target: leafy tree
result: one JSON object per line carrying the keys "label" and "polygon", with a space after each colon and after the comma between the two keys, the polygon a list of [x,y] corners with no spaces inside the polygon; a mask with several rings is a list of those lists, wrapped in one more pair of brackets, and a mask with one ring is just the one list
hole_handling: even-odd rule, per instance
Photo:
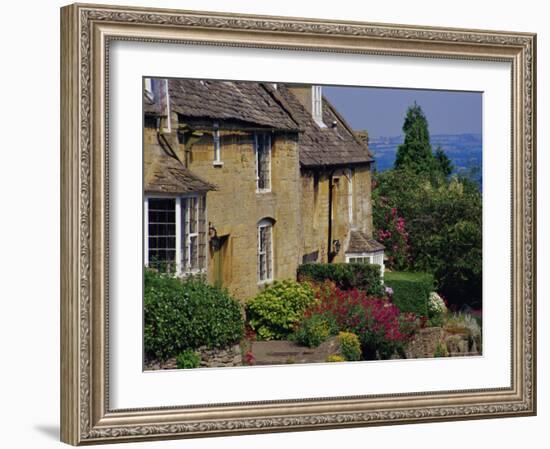
{"label": "leafy tree", "polygon": [[417,173],[432,173],[436,167],[434,156],[431,147],[427,120],[420,106],[416,102],[408,108],[402,129],[404,133],[404,142],[398,148],[394,165],[394,169],[409,169]]}
{"label": "leafy tree", "polygon": [[438,146],[434,154],[436,165],[437,170],[441,173],[442,176],[446,178],[451,175],[453,169],[453,165],[452,163],[441,146]]}
{"label": "leafy tree", "polygon": [[389,268],[400,270],[431,272],[438,283],[438,289],[451,303],[478,306],[481,301],[482,255],[482,202],[478,184],[464,176],[451,176],[453,164],[440,146],[433,154],[430,143],[428,122],[420,106],[414,103],[407,111],[403,126],[404,142],[398,149],[393,170],[373,174],[373,219],[378,239],[385,245]]}
{"label": "leafy tree", "polygon": [[[443,295],[453,303],[459,305],[464,304],[477,305],[481,302],[482,250],[482,208],[481,193],[474,182],[454,177],[448,180],[441,177],[435,178],[409,170],[390,170],[375,175],[373,194],[373,213],[374,225],[379,235],[387,235],[388,231],[395,233],[393,216],[402,217],[407,234],[408,257],[399,268],[414,271],[426,271],[434,274]],[[403,248],[385,243],[388,260],[398,260]]]}

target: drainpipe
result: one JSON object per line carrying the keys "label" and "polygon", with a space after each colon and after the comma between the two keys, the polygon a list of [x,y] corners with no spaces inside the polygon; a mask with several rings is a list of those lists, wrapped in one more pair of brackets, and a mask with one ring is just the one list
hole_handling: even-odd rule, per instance
{"label": "drainpipe", "polygon": [[332,250],[332,218],[333,210],[332,212],[333,206],[333,177],[334,171],[329,172],[329,177],[328,206],[328,232],[327,259],[330,264],[335,256]]}
{"label": "drainpipe", "polygon": [[157,117],[156,131],[158,144],[168,153],[173,156],[177,158],[177,154],[173,149],[166,138],[165,134],[164,136],[164,131],[161,130],[161,121],[160,117]]}

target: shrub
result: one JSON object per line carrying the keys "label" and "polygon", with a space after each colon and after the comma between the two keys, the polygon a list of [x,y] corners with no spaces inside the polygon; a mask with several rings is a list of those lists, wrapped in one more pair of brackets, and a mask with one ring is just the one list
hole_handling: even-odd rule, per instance
{"label": "shrub", "polygon": [[331,355],[329,355],[326,360],[328,362],[342,362],[346,361],[342,356],[335,354]]}
{"label": "shrub", "polygon": [[361,356],[361,346],[360,341],[357,335],[353,333],[349,332],[339,332],[338,338],[340,345],[342,356],[348,361],[356,361],[360,360]]}
{"label": "shrub", "polygon": [[392,301],[402,312],[410,312],[419,316],[428,317],[428,301],[429,295],[433,290],[434,283],[433,276],[427,273],[397,272],[391,272],[387,271],[384,276],[384,283],[393,290]]}
{"label": "shrub", "polygon": [[445,302],[441,296],[436,292],[431,292],[429,296],[428,305],[428,316],[430,317],[447,313],[447,308]]}
{"label": "shrub", "polygon": [[171,358],[186,348],[194,349],[204,345],[210,347],[225,347],[238,341],[243,337],[244,325],[240,304],[226,292],[207,284],[203,280],[191,278],[184,280],[150,270],[145,270],[144,283],[144,344],[146,356],[161,359]]}
{"label": "shrub", "polygon": [[[408,262],[405,267],[395,266],[397,270],[420,271],[433,273],[438,283],[438,289],[450,303],[459,307],[466,303],[473,307],[481,307],[482,285],[482,198],[480,184],[473,183],[462,176],[453,176],[449,179],[432,179],[424,174],[417,174],[410,170],[387,170],[374,174],[373,179],[372,199],[373,203],[373,224],[378,239],[386,247],[385,251],[390,267],[396,251],[403,247],[398,244],[394,250],[392,239],[380,239],[379,231],[386,232],[396,227],[393,221],[388,222],[388,216],[392,220],[392,208],[396,209],[398,215],[404,219],[407,234],[408,252]],[[396,237],[393,231],[391,237]]]}
{"label": "shrub", "polygon": [[177,369],[189,369],[196,368],[200,366],[200,354],[190,349],[187,349],[182,352],[176,357]]}
{"label": "shrub", "polygon": [[321,283],[327,280],[334,282],[338,288],[342,290],[357,289],[365,292],[369,295],[378,296],[384,296],[384,291],[380,275],[380,266],[376,264],[350,263],[307,263],[298,266],[298,281],[309,280],[317,283]]}
{"label": "shrub", "polygon": [[481,328],[478,322],[472,315],[465,313],[456,313],[447,317],[444,325],[444,329],[450,332],[462,333],[471,337],[479,342],[481,338]]}
{"label": "shrub", "polygon": [[447,308],[445,302],[441,296],[435,292],[431,292],[429,296],[427,307],[428,315],[428,322],[429,326],[435,327],[439,327],[443,325],[444,319],[447,312]]}
{"label": "shrub", "polygon": [[305,310],[314,302],[314,294],[311,286],[307,283],[300,283],[290,280],[275,282],[249,301],[246,308],[248,321],[250,326],[256,333],[259,340],[285,339],[293,331],[295,327],[303,318]]}
{"label": "shrub", "polygon": [[401,314],[396,306],[384,298],[370,297],[363,292],[356,289],[343,291],[332,283],[326,282],[318,287],[316,293],[317,303],[306,312],[306,316],[320,314],[333,319],[340,331],[353,332],[359,337],[363,354],[367,358],[380,358],[385,359],[390,357],[396,352],[402,354],[406,343],[417,328],[416,316],[409,314]]}
{"label": "shrub", "polygon": [[410,255],[410,249],[408,241],[409,237],[405,228],[406,224],[405,219],[399,215],[397,209],[394,207],[386,210],[385,221],[383,229],[378,229],[377,239],[384,245],[386,249],[387,267],[392,269],[401,270],[406,269],[409,263]]}
{"label": "shrub", "polygon": [[334,321],[323,315],[313,314],[313,315],[306,317],[300,324],[292,335],[291,338],[299,344],[311,347],[317,347],[329,337],[337,332]]}

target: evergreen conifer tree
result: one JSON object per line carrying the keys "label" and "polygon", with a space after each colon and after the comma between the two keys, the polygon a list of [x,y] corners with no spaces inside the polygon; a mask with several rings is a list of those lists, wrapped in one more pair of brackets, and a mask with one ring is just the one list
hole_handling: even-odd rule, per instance
{"label": "evergreen conifer tree", "polygon": [[405,120],[402,129],[404,133],[404,142],[398,148],[394,165],[394,169],[410,169],[417,173],[432,173],[436,167],[436,162],[431,147],[427,120],[420,106],[416,102],[408,108]]}
{"label": "evergreen conifer tree", "polygon": [[441,146],[439,146],[436,150],[434,155],[436,163],[436,166],[439,172],[446,178],[452,173],[453,169],[453,165],[451,161]]}

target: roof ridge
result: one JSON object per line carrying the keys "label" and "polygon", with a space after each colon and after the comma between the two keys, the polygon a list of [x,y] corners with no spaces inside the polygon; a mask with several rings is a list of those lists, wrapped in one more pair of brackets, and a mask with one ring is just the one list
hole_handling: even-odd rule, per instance
{"label": "roof ridge", "polygon": [[373,157],[373,156],[369,149],[367,144],[358,137],[353,129],[346,120],[334,106],[327,97],[323,95],[322,98],[323,100],[331,110],[331,111],[338,119],[351,135],[352,137],[357,143],[365,148],[369,156]]}
{"label": "roof ridge", "polygon": [[[261,82],[263,83],[259,83],[279,105],[285,112],[293,122],[297,125],[299,130],[301,128],[299,123],[294,117],[289,109],[288,104],[284,100],[278,93],[278,89],[266,87],[271,83],[267,83]],[[285,85],[281,83],[282,87]]]}

